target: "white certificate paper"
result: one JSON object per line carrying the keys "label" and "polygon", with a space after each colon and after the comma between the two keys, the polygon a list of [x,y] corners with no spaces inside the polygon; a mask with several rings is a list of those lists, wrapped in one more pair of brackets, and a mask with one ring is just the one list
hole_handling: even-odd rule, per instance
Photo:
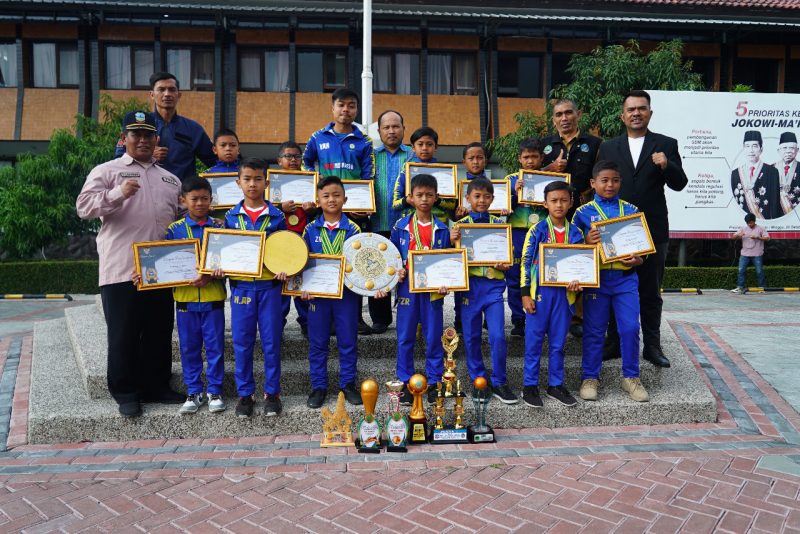
{"label": "white certificate paper", "polygon": [[488,263],[492,265],[499,263],[511,263],[513,259],[509,257],[509,248],[508,233],[504,226],[498,229],[480,228],[461,228],[461,238],[460,245],[467,250],[467,255],[469,263]]}
{"label": "white certificate paper", "polygon": [[309,202],[313,203],[315,200],[314,175],[298,175],[290,174],[270,173],[270,201],[274,203],[279,203],[288,201],[292,201],[297,204]]}
{"label": "white certificate paper", "polygon": [[413,267],[413,288],[420,290],[434,290],[441,287],[460,288],[467,286],[466,271],[462,254],[416,254],[412,256],[414,262]]}
{"label": "white certificate paper", "polygon": [[489,211],[500,211],[508,209],[508,183],[500,184],[493,184],[494,195],[492,203],[489,207]]}
{"label": "white certificate paper", "polygon": [[197,277],[197,271],[196,266],[197,260],[194,247],[188,248],[173,250],[155,260],[155,268],[158,278],[158,283],[169,283],[187,280],[191,280]]}
{"label": "white certificate paper", "polygon": [[544,196],[544,190],[548,184],[554,181],[566,181],[564,177],[541,174],[534,172],[523,172],[522,201],[529,202],[543,203],[545,199]]}
{"label": "white certificate paper", "polygon": [[[257,272],[261,261],[259,242],[252,239],[231,239],[232,242],[223,246],[220,251],[221,257],[221,268],[225,271]],[[239,236],[231,236],[235,238]]]}
{"label": "white certificate paper", "polygon": [[346,200],[343,208],[349,211],[366,212],[374,212],[372,189],[372,182],[364,180],[363,183],[344,183]]}
{"label": "white certificate paper", "polygon": [[224,206],[228,205],[233,206],[240,202],[244,197],[243,193],[236,182],[236,177],[222,177],[218,178],[210,178],[208,179],[212,187],[212,200],[211,204],[215,206],[219,205]]}
{"label": "white certificate paper", "polygon": [[437,193],[441,196],[455,196],[456,192],[454,188],[454,181],[452,173],[448,170],[438,170],[430,169],[432,175],[437,179]]}
{"label": "white certificate paper", "polygon": [[577,280],[581,285],[589,287],[598,285],[598,276],[597,253],[596,248],[560,247],[554,247],[542,246],[540,266],[542,274],[541,280],[544,284],[565,285]]}
{"label": "white certificate paper", "polygon": [[601,244],[606,258],[628,256],[652,249],[653,245],[650,241],[642,223],[641,219],[632,219],[625,221],[621,221],[618,223],[598,226],[601,237]]}
{"label": "white certificate paper", "polygon": [[341,278],[340,273],[341,259],[324,259],[311,257],[308,261],[307,265],[303,272],[288,279],[286,287],[288,291],[306,292],[313,293],[317,296],[330,295],[326,298],[339,298]]}

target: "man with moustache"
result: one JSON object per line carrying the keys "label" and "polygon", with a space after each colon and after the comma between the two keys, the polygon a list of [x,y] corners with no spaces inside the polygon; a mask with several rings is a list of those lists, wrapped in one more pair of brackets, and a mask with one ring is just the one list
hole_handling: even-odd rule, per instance
{"label": "man with moustache", "polygon": [[778,151],[780,156],[780,160],[774,164],[778,171],[780,184],[780,201],[783,214],[789,214],[800,202],[800,168],[798,168],[796,157],[798,153],[798,143],[795,134],[791,132],[785,132],[780,135]]}

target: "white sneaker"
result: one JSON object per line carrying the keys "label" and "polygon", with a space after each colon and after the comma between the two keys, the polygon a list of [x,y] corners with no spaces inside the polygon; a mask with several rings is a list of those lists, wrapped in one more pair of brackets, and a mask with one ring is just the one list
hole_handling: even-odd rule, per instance
{"label": "white sneaker", "polygon": [[184,404],[180,407],[179,413],[184,414],[192,414],[197,412],[199,408],[207,402],[207,397],[203,394],[196,394],[194,395],[189,395],[186,400]]}
{"label": "white sneaker", "polygon": [[221,412],[226,409],[226,405],[221,395],[213,394],[209,396],[208,406],[209,404],[209,412],[214,413]]}
{"label": "white sneaker", "polygon": [[737,287],[730,291],[733,293],[740,294],[744,293],[744,289],[740,287]]}

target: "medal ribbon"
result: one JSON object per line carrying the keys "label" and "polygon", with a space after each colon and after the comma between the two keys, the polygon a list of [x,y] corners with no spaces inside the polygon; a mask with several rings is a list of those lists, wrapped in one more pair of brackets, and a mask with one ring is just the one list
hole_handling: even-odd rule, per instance
{"label": "medal ribbon", "polygon": [[[269,216],[268,216],[263,220],[261,226],[256,230],[263,232],[267,226],[269,222]],[[240,229],[244,230],[247,228],[246,225],[244,217],[241,213],[238,216],[240,224]]]}
{"label": "medal ribbon", "polygon": [[[415,250],[423,250],[421,239],[419,232],[418,226],[418,222],[416,212],[412,217],[412,225],[413,233],[415,241]],[[431,239],[433,239],[433,227],[432,232]]]}
{"label": "medal ribbon", "polygon": [[[601,216],[602,220],[608,220],[609,218],[602,209],[598,203],[594,199],[590,203],[597,211],[600,216]],[[624,206],[623,201],[619,198],[619,217],[624,216]]]}
{"label": "medal ribbon", "polygon": [[[549,239],[549,243],[556,243],[555,228],[549,215],[546,219],[548,227]],[[569,244],[570,223],[565,219],[564,225],[565,229],[565,244]]]}
{"label": "medal ribbon", "polygon": [[322,245],[324,254],[335,255],[341,254],[346,231],[342,228],[337,228],[336,232],[337,232],[333,242],[330,241],[327,228],[323,227],[320,232]]}

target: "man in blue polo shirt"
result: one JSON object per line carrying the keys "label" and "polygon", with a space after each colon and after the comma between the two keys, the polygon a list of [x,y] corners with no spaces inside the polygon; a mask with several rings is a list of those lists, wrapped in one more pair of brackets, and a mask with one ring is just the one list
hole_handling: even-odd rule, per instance
{"label": "man in blue polo shirt", "polygon": [[[211,141],[201,125],[195,121],[177,114],[177,106],[181,96],[177,79],[173,74],[166,72],[156,72],[150,78],[150,98],[154,105],[158,140],[153,156],[162,167],[182,179],[196,174],[195,158],[199,159],[207,166],[215,165],[216,159]],[[117,144],[115,158],[125,153],[124,139]]]}

